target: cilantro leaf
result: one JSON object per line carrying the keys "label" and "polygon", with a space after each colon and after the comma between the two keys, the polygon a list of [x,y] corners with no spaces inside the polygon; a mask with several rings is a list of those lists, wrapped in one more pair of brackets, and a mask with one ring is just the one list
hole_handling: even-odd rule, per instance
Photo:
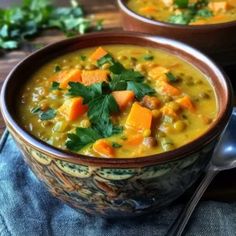
{"label": "cilantro leaf", "polygon": [[109,84],[111,90],[114,91],[126,90],[127,86],[127,82],[123,80],[118,79],[120,78],[116,79],[118,78],[113,78]]}
{"label": "cilantro leaf", "polygon": [[135,95],[139,100],[146,95],[153,95],[155,92],[155,90],[148,85],[149,84],[135,82],[133,81],[128,81],[127,91],[128,90],[132,90],[135,94]]}
{"label": "cilantro leaf", "polygon": [[40,112],[39,114],[39,118],[42,120],[49,120],[53,119],[56,115],[56,111],[54,109],[50,108],[48,110],[44,112]]}

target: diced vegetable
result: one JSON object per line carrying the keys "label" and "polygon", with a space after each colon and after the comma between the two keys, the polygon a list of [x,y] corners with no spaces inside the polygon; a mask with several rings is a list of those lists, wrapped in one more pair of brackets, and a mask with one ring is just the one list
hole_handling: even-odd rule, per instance
{"label": "diced vegetable", "polygon": [[82,83],[87,86],[92,84],[95,83],[106,81],[107,81],[108,75],[108,71],[104,70],[93,70],[89,71],[83,70],[82,73]]}
{"label": "diced vegetable", "polygon": [[72,69],[70,70],[66,70],[58,72],[58,73],[53,79],[53,81],[55,81],[59,83],[60,84],[59,87],[60,88],[64,89],[67,88],[69,82],[81,82],[81,71],[77,69]]}
{"label": "diced vegetable", "polygon": [[158,67],[155,67],[149,71],[148,75],[154,79],[159,79],[159,77],[166,78],[165,74],[169,72],[169,69],[165,67],[161,66],[156,66]]}
{"label": "diced vegetable", "polygon": [[151,110],[148,109],[139,105],[140,104],[136,102],[132,105],[131,110],[126,121],[126,125],[127,127],[131,127],[138,130],[150,129],[151,128],[152,120],[152,114]]}
{"label": "diced vegetable", "polygon": [[112,92],[112,94],[116,101],[120,109],[121,110],[125,110],[129,104],[131,104],[133,102],[135,95],[133,91],[125,90],[123,91],[116,91]]}
{"label": "diced vegetable", "polygon": [[101,47],[98,47],[94,53],[90,56],[90,59],[96,61],[103,57],[107,54],[109,53]]}
{"label": "diced vegetable", "polygon": [[83,115],[88,110],[88,106],[83,104],[83,98],[81,97],[74,97],[76,98],[72,98],[65,101],[64,104],[57,110],[69,121],[73,121],[77,119],[78,117]]}
{"label": "diced vegetable", "polygon": [[143,141],[144,138],[142,134],[136,134],[138,135],[133,135],[128,138],[129,139],[125,141],[125,145],[132,146],[136,146],[140,145]]}
{"label": "diced vegetable", "polygon": [[192,112],[194,112],[196,109],[189,96],[187,96],[187,95],[183,97],[176,100],[176,102],[180,104],[180,105],[183,109],[187,109]]}
{"label": "diced vegetable", "polygon": [[229,6],[236,7],[236,0],[228,0],[227,2]]}
{"label": "diced vegetable", "polygon": [[168,106],[164,106],[161,110],[161,111],[164,117],[165,116],[169,116],[175,118],[173,119],[178,119],[178,115],[174,110],[173,108],[172,110],[172,108]]}
{"label": "diced vegetable", "polygon": [[100,139],[96,141],[93,145],[93,151],[100,155],[102,157],[114,157],[115,155],[115,150],[112,146],[107,140],[103,139]]}
{"label": "diced vegetable", "polygon": [[226,2],[228,1],[221,1],[219,2],[210,2],[208,5],[209,9],[213,11],[215,13],[217,13],[221,11],[226,11],[229,7],[228,3]]}
{"label": "diced vegetable", "polygon": [[181,91],[177,88],[164,81],[162,81],[161,85],[160,83],[162,91],[162,92],[167,95],[172,96],[177,96],[181,94]]}

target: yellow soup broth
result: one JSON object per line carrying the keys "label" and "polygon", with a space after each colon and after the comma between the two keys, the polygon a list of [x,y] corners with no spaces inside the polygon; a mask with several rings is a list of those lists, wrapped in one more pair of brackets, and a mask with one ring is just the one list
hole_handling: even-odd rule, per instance
{"label": "yellow soup broth", "polygon": [[147,18],[155,20],[160,21],[178,24],[189,25],[196,25],[213,24],[234,21],[236,20],[236,0],[174,0],[128,0],[127,5],[131,10]]}
{"label": "yellow soup broth", "polygon": [[89,48],[76,51],[57,58],[49,62],[40,68],[25,85],[20,93],[18,108],[20,122],[24,128],[38,138],[58,148],[92,156],[114,158],[133,158],[151,155],[175,149],[197,138],[207,131],[217,115],[218,108],[215,93],[206,76],[193,66],[178,57],[157,49],[127,45],[110,45],[97,48]]}

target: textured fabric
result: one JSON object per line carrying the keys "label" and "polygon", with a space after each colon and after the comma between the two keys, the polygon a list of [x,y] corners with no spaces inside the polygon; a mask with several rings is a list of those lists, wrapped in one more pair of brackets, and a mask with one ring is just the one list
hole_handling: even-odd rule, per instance
{"label": "textured fabric", "polygon": [[[5,143],[2,148],[0,159],[0,236],[49,236],[53,235],[60,236],[72,236],[76,235],[83,236],[149,236],[156,235],[154,236],[164,235],[172,223],[178,215],[182,207],[181,205],[173,205],[157,213],[134,219],[106,219],[96,216],[91,216],[82,212],[78,212],[64,204],[49,194],[43,184],[39,182],[24,162],[21,155],[10,136],[8,136]],[[186,235],[193,236],[236,236],[236,203],[224,203],[209,201],[200,203],[193,216],[187,229]]]}

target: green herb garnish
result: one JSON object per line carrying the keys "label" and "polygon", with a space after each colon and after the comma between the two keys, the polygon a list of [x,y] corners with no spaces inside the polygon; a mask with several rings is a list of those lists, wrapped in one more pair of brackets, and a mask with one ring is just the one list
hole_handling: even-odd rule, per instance
{"label": "green herb garnish", "polygon": [[169,82],[176,82],[178,80],[175,75],[172,74],[174,73],[169,72],[167,73],[166,74],[167,78]]}
{"label": "green herb garnish", "polygon": [[175,0],[174,2],[177,7],[182,8],[187,8],[189,3],[189,0]]}
{"label": "green herb garnish", "polygon": [[[74,0],[71,1],[71,7],[55,7],[52,0],[23,0],[21,6],[6,8],[8,9],[0,9],[0,48],[5,49],[13,49],[18,47],[28,38],[36,35],[41,31],[45,29],[55,28],[63,32],[68,36],[73,36],[77,34],[82,34],[86,32],[92,28],[92,24],[91,20],[84,18],[84,12],[81,6]],[[102,27],[102,23],[101,20],[95,30],[100,30]]]}
{"label": "green herb garnish", "polygon": [[49,120],[53,119],[56,115],[56,111],[54,109],[50,108],[48,110],[44,112],[40,112],[39,114],[39,118],[43,121],[44,120]]}
{"label": "green herb garnish", "polygon": [[57,65],[54,67],[54,72],[56,73],[61,71],[61,66]]}
{"label": "green herb garnish", "polygon": [[53,81],[55,82],[52,82],[51,90],[60,90],[59,85],[60,87],[60,83]]}
{"label": "green herb garnish", "polygon": [[152,55],[144,55],[143,59],[147,61],[153,60],[154,58],[154,56]]}
{"label": "green herb garnish", "polygon": [[80,58],[82,61],[85,61],[87,57],[85,55],[81,55]]}
{"label": "green herb garnish", "polygon": [[112,142],[112,147],[117,148],[121,148],[123,146],[121,144],[114,142]]}

